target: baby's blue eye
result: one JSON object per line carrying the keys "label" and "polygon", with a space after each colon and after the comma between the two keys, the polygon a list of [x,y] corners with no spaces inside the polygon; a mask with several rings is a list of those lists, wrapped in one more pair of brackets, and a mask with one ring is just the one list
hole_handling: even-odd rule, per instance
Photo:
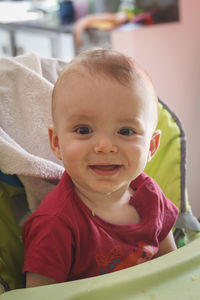
{"label": "baby's blue eye", "polygon": [[82,126],[76,129],[76,133],[83,135],[89,134],[93,132],[92,131],[89,127],[85,126]]}
{"label": "baby's blue eye", "polygon": [[118,131],[118,132],[120,135],[129,136],[134,134],[135,133],[133,129],[129,128],[123,128]]}

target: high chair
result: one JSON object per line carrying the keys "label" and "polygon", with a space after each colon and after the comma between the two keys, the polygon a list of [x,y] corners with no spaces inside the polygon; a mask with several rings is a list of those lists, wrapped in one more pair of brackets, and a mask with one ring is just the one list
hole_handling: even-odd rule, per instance
{"label": "high chair", "polygon": [[[6,172],[4,144],[14,138],[11,133],[6,131],[5,121],[1,119],[0,149],[4,156],[0,161],[0,284],[0,299],[10,300],[45,299],[52,300],[79,299],[83,300],[114,299],[124,300],[135,299],[198,299],[200,288],[200,226],[198,221],[193,215],[188,199],[186,184],[186,141],[185,134],[180,121],[175,114],[165,103],[159,100],[159,114],[158,127],[162,132],[160,146],[157,153],[146,167],[145,172],[156,180],[166,195],[179,209],[179,216],[174,228],[174,236],[179,249],[171,253],[136,266],[109,274],[70,282],[33,288],[25,289],[25,278],[22,273],[23,257],[23,246],[21,238],[21,226],[24,220],[30,213],[29,190],[26,185],[26,176],[30,179],[29,169],[26,174],[17,173],[11,168]],[[36,82],[42,81],[45,86],[38,86],[44,93],[44,97],[49,99],[53,84],[65,63],[54,59],[46,59],[32,55],[19,58],[0,59],[6,66],[5,73],[8,82],[13,80],[13,72],[21,73],[21,68],[26,75],[23,80],[24,86],[30,80],[30,87]],[[57,183],[63,169],[59,165],[57,173],[51,176],[49,169],[45,169],[48,175],[35,173],[38,181],[49,183],[51,188]],[[37,155],[26,148],[26,153],[27,164]],[[5,86],[0,86],[0,97],[1,103]],[[51,162],[48,167],[56,168],[56,162]],[[42,157],[41,165],[48,158],[48,151],[46,157]],[[16,141],[18,152],[23,145],[18,145]],[[15,93],[20,93],[20,89],[16,87]],[[20,79],[16,78],[17,83],[21,85]],[[24,135],[29,134],[24,127]],[[16,129],[19,120],[15,120]],[[26,118],[22,109],[22,117]],[[37,130],[41,131],[39,123]],[[16,146],[12,140],[11,146]],[[50,99],[46,103],[50,106]],[[28,78],[26,72],[30,73]],[[40,105],[39,101],[35,106]],[[16,106],[20,105],[16,101]],[[36,144],[36,148],[41,146]],[[5,139],[8,134],[9,138]]]}

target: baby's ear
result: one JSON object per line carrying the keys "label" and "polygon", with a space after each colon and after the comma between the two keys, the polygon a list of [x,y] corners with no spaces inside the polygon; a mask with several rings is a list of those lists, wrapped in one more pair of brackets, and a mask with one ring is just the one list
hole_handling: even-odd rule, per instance
{"label": "baby's ear", "polygon": [[51,126],[48,126],[48,131],[50,146],[53,152],[57,157],[60,161],[62,159],[61,156],[60,152],[59,139],[55,129],[53,125],[49,125]]}
{"label": "baby's ear", "polygon": [[148,161],[150,161],[155,154],[158,148],[160,143],[161,131],[162,130],[155,130],[153,134],[150,142],[150,146],[149,150]]}

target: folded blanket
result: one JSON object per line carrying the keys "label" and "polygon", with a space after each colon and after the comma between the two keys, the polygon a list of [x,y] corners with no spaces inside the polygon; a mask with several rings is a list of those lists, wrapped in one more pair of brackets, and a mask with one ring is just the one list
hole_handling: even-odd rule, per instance
{"label": "folded blanket", "polygon": [[0,101],[1,105],[0,114],[0,170],[6,174],[16,174],[24,185],[30,210],[34,211],[42,199],[54,186],[59,180],[64,170],[60,162],[53,154],[49,146],[48,135],[48,125],[51,124],[51,97],[53,85],[57,78],[59,73],[66,63],[55,59],[44,59],[35,54],[30,54],[22,56],[5,58],[0,58]]}

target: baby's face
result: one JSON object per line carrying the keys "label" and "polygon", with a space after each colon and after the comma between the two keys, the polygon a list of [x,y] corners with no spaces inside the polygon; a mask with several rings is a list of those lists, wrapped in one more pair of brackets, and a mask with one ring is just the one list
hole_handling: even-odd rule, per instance
{"label": "baby's face", "polygon": [[84,77],[76,76],[71,77],[66,84],[62,84],[57,95],[56,104],[56,126],[54,130],[56,153],[57,157],[63,161],[63,165],[70,176],[76,187],[99,193],[110,193],[129,186],[130,182],[142,172],[147,162],[152,142],[151,138],[154,131],[155,120],[156,116],[156,107],[155,102],[148,93],[139,83],[130,87],[126,87],[117,82],[106,77],[100,76],[93,78],[89,75]]}

